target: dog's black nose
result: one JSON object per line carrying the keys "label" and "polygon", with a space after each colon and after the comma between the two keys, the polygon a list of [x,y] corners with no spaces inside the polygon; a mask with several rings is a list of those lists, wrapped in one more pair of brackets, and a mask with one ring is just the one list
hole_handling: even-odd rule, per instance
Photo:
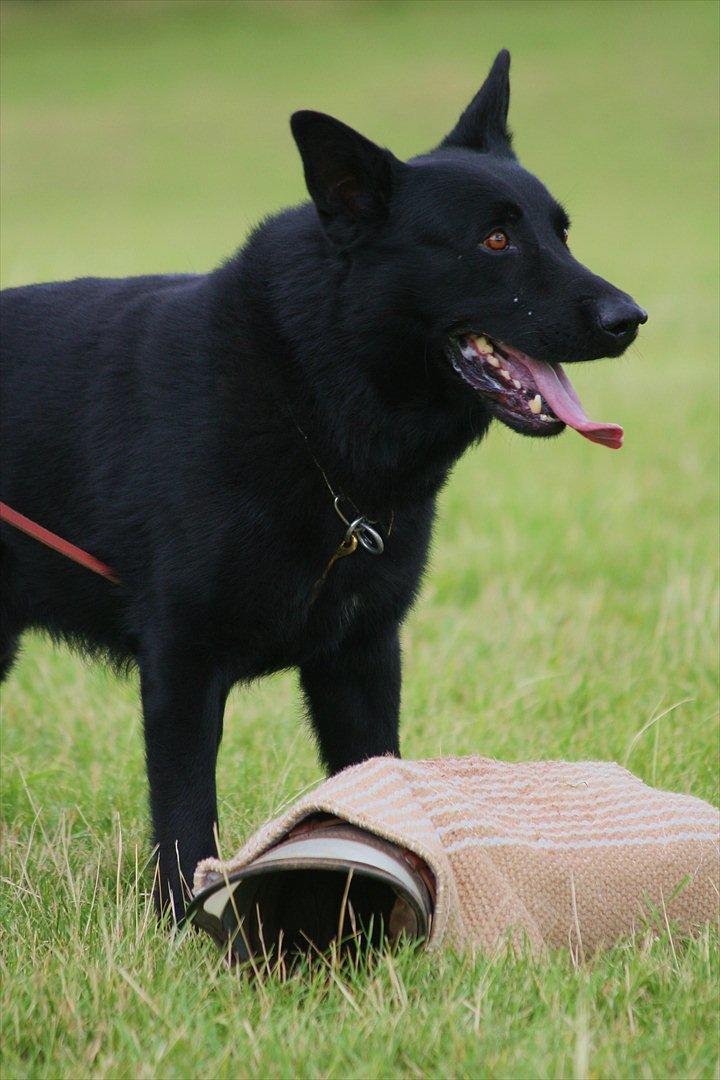
{"label": "dog's black nose", "polygon": [[600,327],[607,333],[618,339],[635,333],[639,325],[647,322],[648,314],[629,297],[622,295],[614,295],[600,298],[596,303],[597,316]]}

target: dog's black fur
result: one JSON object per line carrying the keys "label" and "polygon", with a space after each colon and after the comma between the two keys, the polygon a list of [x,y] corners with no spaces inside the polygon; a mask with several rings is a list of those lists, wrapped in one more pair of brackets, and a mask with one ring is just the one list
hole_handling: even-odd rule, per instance
{"label": "dog's black fur", "polygon": [[[620,354],[634,337],[643,313],[627,297],[579,265],[564,244],[565,212],[514,157],[506,126],[509,56],[501,52],[479,93],[439,148],[405,164],[334,119],[306,111],[291,120],[312,200],[263,222],[236,257],[209,275],[81,280],[11,289],[3,293],[2,500],[110,564],[122,580],[116,587],[5,525],[2,530],[2,665],[8,671],[21,631],[33,627],[140,669],[151,805],[162,892],[182,912],[181,874],[189,880],[197,860],[215,851],[215,765],[229,687],[282,668],[298,667],[323,761],[332,772],[374,754],[399,754],[400,626],[415,597],[426,562],[437,495],[456,459],[489,429],[493,404],[462,381],[446,358],[447,335],[458,325],[472,326],[547,361],[575,361]],[[385,532],[386,552],[379,558],[361,550],[335,564],[313,602],[313,587],[344,535],[320,466],[332,485]],[[499,227],[512,241],[509,251],[489,251],[481,241]],[[607,322],[607,306],[625,317]]]}

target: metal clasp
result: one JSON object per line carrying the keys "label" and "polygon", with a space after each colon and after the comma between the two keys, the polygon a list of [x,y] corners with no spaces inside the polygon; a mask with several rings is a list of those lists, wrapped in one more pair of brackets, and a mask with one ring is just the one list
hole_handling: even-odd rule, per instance
{"label": "metal clasp", "polygon": [[350,524],[346,533],[346,542],[352,537],[356,537],[360,544],[370,553],[374,555],[379,555],[383,553],[384,549],[384,542],[379,532],[375,529],[371,525],[364,516],[360,516]]}
{"label": "metal clasp", "polygon": [[345,538],[346,543],[354,536],[365,550],[374,555],[381,555],[384,550],[384,542],[380,533],[365,516],[361,515],[350,521],[345,516],[340,507],[341,496],[335,496],[334,505],[336,512],[347,527]]}

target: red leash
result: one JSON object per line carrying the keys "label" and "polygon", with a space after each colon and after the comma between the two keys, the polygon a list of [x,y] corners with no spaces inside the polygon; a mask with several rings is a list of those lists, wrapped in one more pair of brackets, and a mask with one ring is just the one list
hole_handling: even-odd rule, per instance
{"label": "red leash", "polygon": [[83,550],[17,512],[4,503],[0,502],[0,519],[82,566],[104,577],[115,584],[120,584],[119,579],[110,567]]}

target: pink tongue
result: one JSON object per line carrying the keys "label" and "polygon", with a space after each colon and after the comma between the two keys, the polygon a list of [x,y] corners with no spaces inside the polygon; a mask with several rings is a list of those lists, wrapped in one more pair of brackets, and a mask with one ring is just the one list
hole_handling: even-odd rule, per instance
{"label": "pink tongue", "polygon": [[623,441],[623,428],[614,424],[606,424],[590,421],[586,415],[570,381],[562,368],[559,364],[552,366],[545,362],[536,360],[524,354],[518,354],[513,350],[511,354],[532,376],[541,395],[550,406],[557,417],[591,441],[615,449],[621,448]]}

